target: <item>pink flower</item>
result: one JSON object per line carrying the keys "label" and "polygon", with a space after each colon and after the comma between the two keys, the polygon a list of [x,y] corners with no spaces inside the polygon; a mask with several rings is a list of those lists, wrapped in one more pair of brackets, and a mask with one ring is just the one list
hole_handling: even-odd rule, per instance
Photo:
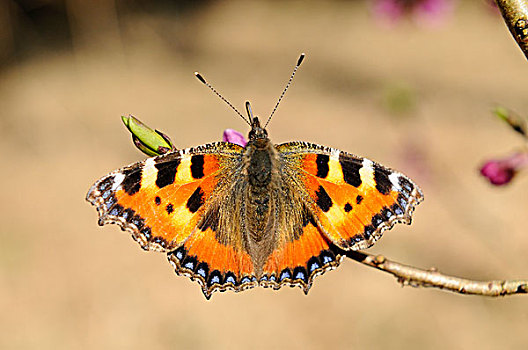
{"label": "pink flower", "polygon": [[235,130],[231,129],[226,129],[223,134],[223,141],[237,144],[243,147],[245,147],[247,143],[247,142],[243,135],[239,132]]}
{"label": "pink flower", "polygon": [[480,173],[489,180],[491,184],[498,186],[504,185],[510,182],[517,173],[520,170],[528,165],[528,153],[515,153],[509,157],[502,159],[489,160],[480,168]]}
{"label": "pink flower", "polygon": [[394,25],[404,17],[407,17],[415,20],[427,26],[432,26],[440,24],[451,11],[452,7],[452,0],[375,0],[374,3],[373,10],[376,16],[391,25]]}

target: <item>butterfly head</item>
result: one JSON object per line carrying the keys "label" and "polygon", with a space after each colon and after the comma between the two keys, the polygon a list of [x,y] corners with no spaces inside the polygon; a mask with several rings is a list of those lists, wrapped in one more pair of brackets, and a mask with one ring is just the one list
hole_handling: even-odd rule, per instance
{"label": "butterfly head", "polygon": [[251,141],[257,142],[260,140],[267,140],[268,138],[268,134],[266,130],[262,127],[261,126],[258,117],[253,117],[251,127],[251,129],[248,136],[250,142]]}
{"label": "butterfly head", "polygon": [[266,132],[265,127],[261,127],[258,117],[254,116],[251,107],[250,102],[246,100],[246,110],[248,115],[248,119],[251,120],[251,129],[248,136],[249,142],[258,146],[267,144],[269,140],[267,130]]}

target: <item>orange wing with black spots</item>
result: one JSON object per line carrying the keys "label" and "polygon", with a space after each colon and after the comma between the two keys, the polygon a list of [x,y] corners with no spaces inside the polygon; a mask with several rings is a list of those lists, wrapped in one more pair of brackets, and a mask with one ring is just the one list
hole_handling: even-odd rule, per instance
{"label": "orange wing with black spots", "polygon": [[263,269],[263,275],[259,280],[261,286],[279,289],[284,285],[299,286],[307,294],[312,285],[313,281],[315,277],[338,267],[344,256],[342,251],[338,248],[327,238],[322,234],[313,217],[305,210],[302,220],[303,229],[301,233],[296,237],[287,238],[280,242],[278,246],[268,258]]}
{"label": "orange wing with black spots", "polygon": [[[383,231],[389,229],[397,222],[410,224],[413,209],[423,198],[422,192],[413,182],[403,175],[364,158],[357,157],[339,150],[302,142],[292,142],[277,146],[280,181],[282,188],[282,195],[275,199],[288,218],[286,222],[295,224],[279,226],[275,248],[268,257],[262,269],[262,275],[258,277],[259,285],[279,289],[284,285],[299,286],[307,293],[311,287],[315,277],[338,267],[345,255],[345,250],[356,250],[366,248],[374,244],[381,236]],[[291,200],[292,204],[279,201],[288,193],[297,193],[296,197]]]}
{"label": "orange wing with black spots", "polygon": [[[231,146],[220,152],[218,143],[193,149],[178,151],[145,160],[113,172],[96,182],[87,194],[87,200],[97,207],[99,214],[99,224],[117,223],[123,229],[131,233],[144,250],[169,251],[181,245],[189,236],[197,225],[205,209],[203,204],[213,196],[222,172],[240,153],[241,147]],[[215,154],[207,152],[215,149]]]}
{"label": "orange wing with black spots", "polygon": [[303,142],[292,142],[276,146],[283,161],[289,169],[298,170],[294,177],[299,178],[298,190],[306,193],[307,201],[321,231],[332,243],[345,250],[356,250],[370,247],[380,238],[383,232],[399,222],[407,224],[411,224],[411,216],[415,206],[423,200],[423,193],[411,180],[402,174],[367,159],[358,157],[339,150]]}
{"label": "orange wing with black spots", "polygon": [[113,172],[97,181],[88,192],[87,200],[97,207],[100,225],[112,223],[118,224],[123,230],[130,232],[143,249],[166,252],[177,273],[188,276],[199,281],[207,298],[214,290],[231,288],[239,290],[255,286],[254,268],[250,257],[244,250],[236,227],[231,228],[227,237],[220,237],[215,233],[221,214],[215,207],[225,196],[230,183],[236,176],[243,148],[235,144],[219,142],[198,147],[174,152],[145,160]]}
{"label": "orange wing with black spots", "polygon": [[204,231],[199,231],[191,236],[183,245],[168,254],[169,261],[178,275],[186,276],[198,281],[202,288],[204,295],[209,299],[212,293],[219,290],[223,291],[229,289],[239,291],[251,288],[257,285],[253,263],[249,254],[240,247],[220,244],[215,237],[215,232],[209,227]]}

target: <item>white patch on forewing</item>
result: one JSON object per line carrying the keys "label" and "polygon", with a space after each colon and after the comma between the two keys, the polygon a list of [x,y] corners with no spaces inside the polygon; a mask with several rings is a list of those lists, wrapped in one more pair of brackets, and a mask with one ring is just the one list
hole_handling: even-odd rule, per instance
{"label": "white patch on forewing", "polygon": [[361,169],[359,171],[361,177],[362,183],[366,186],[371,187],[375,187],[376,185],[374,178],[374,164],[371,160],[364,158],[363,160]]}
{"label": "white patch on forewing", "polygon": [[393,186],[393,189],[399,191],[401,190],[401,186],[399,184],[399,179],[401,175],[397,173],[391,173],[389,176],[389,180],[390,180]]}
{"label": "white patch on forewing", "polygon": [[333,159],[339,160],[339,156],[341,152],[340,150],[333,148],[331,150],[330,157]]}
{"label": "white patch on forewing", "polygon": [[154,168],[155,166],[155,162],[154,158],[147,158],[149,159],[145,160],[143,171],[145,174],[145,170],[149,170]]}
{"label": "white patch on forewing", "polygon": [[365,167],[369,169],[373,169],[373,162],[370,160],[366,158],[364,158],[362,163],[363,167]]}
{"label": "white patch on forewing", "polygon": [[125,178],[125,175],[121,173],[117,173],[114,177],[114,182],[113,182],[111,190],[114,191],[115,191],[118,189]]}
{"label": "white patch on forewing", "polygon": [[142,169],[141,187],[148,187],[153,185],[156,180],[157,169],[155,167],[156,161],[155,163],[155,158],[148,158],[144,163]]}

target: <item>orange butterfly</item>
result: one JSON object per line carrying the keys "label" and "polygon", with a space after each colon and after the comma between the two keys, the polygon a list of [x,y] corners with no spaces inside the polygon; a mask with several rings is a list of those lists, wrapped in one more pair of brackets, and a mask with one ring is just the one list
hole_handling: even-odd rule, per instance
{"label": "orange butterfly", "polygon": [[[304,142],[292,142],[274,145],[246,102],[249,121],[237,112],[251,127],[246,147],[227,142],[217,142],[183,150],[177,150],[130,165],[106,175],[93,185],[87,195],[87,200],[98,208],[99,225],[114,223],[130,233],[143,249],[166,252],[177,273],[198,281],[207,299],[214,291],[231,289],[237,292],[257,286],[280,288],[284,285],[299,286],[307,293],[315,277],[338,266],[347,251],[368,248],[380,238],[383,232],[399,222],[410,224],[413,210],[423,199],[422,191],[406,176],[372,161],[335,149]],[[282,99],[304,57],[302,54],[268,122]],[[235,109],[198,74],[198,78]]]}

